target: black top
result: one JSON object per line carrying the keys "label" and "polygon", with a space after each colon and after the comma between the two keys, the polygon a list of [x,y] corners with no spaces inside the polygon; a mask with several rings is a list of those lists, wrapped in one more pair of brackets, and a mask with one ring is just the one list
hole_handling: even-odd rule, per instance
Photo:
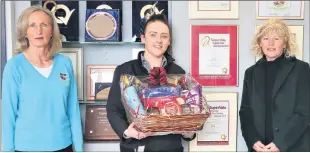
{"label": "black top", "polygon": [[[127,120],[125,110],[121,100],[120,86],[119,83],[121,74],[127,74],[137,76],[148,75],[148,71],[142,64],[141,55],[144,51],[138,53],[138,59],[129,61],[118,66],[115,70],[112,85],[109,94],[107,104],[107,116],[110,123],[113,129],[116,133],[121,139],[120,143],[121,151],[128,151],[131,149],[136,149],[140,146],[145,146],[145,150],[152,151],[173,151],[183,149],[181,140],[182,136],[181,134],[172,134],[161,136],[154,136],[148,137],[144,139],[139,140],[132,138],[127,139],[123,138],[124,131],[128,128],[129,124]],[[170,54],[165,54],[165,58],[167,59],[167,65],[164,67],[168,74],[185,74],[185,71],[181,67],[174,63],[174,60]],[[194,139],[195,137],[191,139],[185,138],[182,139],[189,141]]]}
{"label": "black top", "polygon": [[265,61],[264,65],[265,69],[265,96],[265,138],[263,143],[266,145],[270,144],[274,139],[273,134],[273,128],[272,113],[273,107],[272,94],[277,73],[280,68],[281,64],[281,60],[282,62],[284,58],[284,53],[283,55],[272,61]]}

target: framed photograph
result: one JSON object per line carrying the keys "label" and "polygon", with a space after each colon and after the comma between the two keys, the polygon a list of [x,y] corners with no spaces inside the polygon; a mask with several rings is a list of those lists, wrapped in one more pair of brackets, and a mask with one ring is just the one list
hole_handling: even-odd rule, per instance
{"label": "framed photograph", "polygon": [[72,62],[75,78],[77,83],[78,91],[78,98],[79,100],[83,100],[84,94],[83,78],[84,74],[83,65],[83,55],[82,57],[83,52],[83,48],[62,48],[60,52],[59,53],[64,55],[70,58]]}
{"label": "framed photograph", "polygon": [[117,65],[87,65],[87,100],[96,101],[104,101],[108,99],[110,88],[112,84],[113,79],[114,71]]}
{"label": "framed photograph", "polygon": [[[303,25],[288,25],[289,28],[291,32],[291,37],[296,40],[297,49],[296,58],[300,60],[303,60],[303,47],[304,33],[304,29]],[[261,57],[256,56],[255,59],[257,62]],[[259,25],[256,25],[256,31],[259,27]]]}
{"label": "framed photograph", "polygon": [[256,4],[256,15],[257,19],[267,19],[272,18],[291,19],[304,19],[304,1],[257,1]]}
{"label": "framed photograph", "polygon": [[239,1],[189,1],[189,19],[238,19],[239,17],[239,10],[238,12],[239,5]]}
{"label": "framed photograph", "polygon": [[238,86],[238,25],[191,25],[191,66],[190,71],[193,77],[203,86]]}
{"label": "framed photograph", "polygon": [[237,132],[238,110],[238,93],[232,92],[234,93],[205,93],[206,98],[211,112],[211,116],[207,120],[204,125],[203,130],[197,133],[197,137],[193,140],[189,142],[189,152],[196,151],[219,151],[224,152],[222,151],[237,152]]}

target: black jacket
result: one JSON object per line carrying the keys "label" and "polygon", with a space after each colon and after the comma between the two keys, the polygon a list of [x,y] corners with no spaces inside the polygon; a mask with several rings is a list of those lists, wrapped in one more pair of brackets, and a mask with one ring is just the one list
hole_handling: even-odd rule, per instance
{"label": "black jacket", "polygon": [[[183,135],[177,134],[172,134],[161,136],[153,136],[145,138],[146,139],[139,140],[132,138],[127,139],[123,138],[123,132],[128,128],[129,124],[127,120],[124,107],[121,101],[120,85],[119,84],[121,74],[128,74],[136,76],[148,75],[148,71],[142,66],[141,57],[142,51],[138,55],[138,59],[127,62],[118,66],[115,70],[112,85],[109,94],[107,104],[107,116],[110,123],[113,129],[121,139],[120,143],[120,147],[121,151],[131,151],[139,146],[145,146],[145,150],[150,151],[178,151],[183,150],[181,139]],[[179,66],[174,63],[174,59],[169,54],[165,54],[167,61],[167,65],[164,67],[168,74],[185,74],[185,71]],[[193,140],[191,139],[182,138],[188,141]]]}
{"label": "black jacket", "polygon": [[[280,151],[310,151],[310,114],[310,71],[309,64],[293,57],[285,58],[281,62],[277,74],[272,92],[272,115],[273,141]],[[259,141],[263,142],[265,135],[265,90],[265,72],[263,64],[264,59],[260,59],[257,63],[246,70],[245,74],[240,111],[239,111],[242,134],[248,147],[249,151],[253,151],[252,147],[255,142]]]}

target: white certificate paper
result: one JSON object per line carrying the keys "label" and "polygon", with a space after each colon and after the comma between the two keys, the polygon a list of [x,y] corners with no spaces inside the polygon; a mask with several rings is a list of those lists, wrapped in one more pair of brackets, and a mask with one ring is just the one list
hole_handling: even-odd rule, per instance
{"label": "white certificate paper", "polygon": [[224,142],[228,142],[226,143],[221,143],[224,144],[228,144],[229,137],[228,132],[229,134],[229,101],[209,101],[208,103],[211,113],[210,117],[209,117],[204,125],[203,130],[198,133],[198,140],[196,141],[209,142],[220,142],[218,143]]}
{"label": "white certificate paper", "polygon": [[230,73],[230,34],[199,34],[199,75],[229,75]]}
{"label": "white certificate paper", "polygon": [[257,2],[258,8],[258,17],[295,17],[297,18],[303,16],[302,13],[303,13],[302,8],[302,1],[259,1]]}
{"label": "white certificate paper", "polygon": [[230,9],[230,1],[198,1],[198,10],[209,11],[229,11]]}

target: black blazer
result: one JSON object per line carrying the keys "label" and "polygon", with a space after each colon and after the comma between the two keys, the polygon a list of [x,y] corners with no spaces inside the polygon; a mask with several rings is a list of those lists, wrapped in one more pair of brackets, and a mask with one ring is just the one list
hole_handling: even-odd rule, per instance
{"label": "black blazer", "polygon": [[[273,104],[272,115],[273,116],[272,121],[274,140],[273,141],[280,151],[310,151],[310,119],[309,115],[310,111],[310,71],[309,64],[293,57],[285,58],[281,62],[281,67],[278,71],[275,81],[272,93],[272,100]],[[265,110],[264,106],[265,94],[265,73],[263,65],[264,59],[260,59],[257,63],[246,70],[245,74],[241,104],[239,113],[241,126],[241,131],[250,152],[254,150],[252,148],[255,142],[259,141],[263,142],[265,135]]]}
{"label": "black blazer", "polygon": [[[139,140],[132,138],[127,139],[123,138],[124,131],[128,128],[129,124],[127,120],[124,107],[121,101],[120,85],[119,84],[121,74],[128,74],[136,76],[148,75],[148,71],[142,66],[141,55],[143,52],[138,53],[138,59],[127,62],[118,66],[115,71],[111,88],[109,94],[107,104],[107,117],[113,129],[116,133],[121,139],[120,143],[120,147],[121,151],[132,151],[140,146],[145,146],[145,150],[150,151],[175,151],[179,152],[183,150],[181,138],[187,141],[193,140],[195,137],[191,139],[185,138],[181,136],[183,135],[177,134],[172,134],[161,136],[154,136],[148,137],[144,139]],[[185,74],[185,71],[179,66],[174,63],[174,59],[169,54],[165,54],[167,61],[167,65],[164,67],[168,74]]]}

